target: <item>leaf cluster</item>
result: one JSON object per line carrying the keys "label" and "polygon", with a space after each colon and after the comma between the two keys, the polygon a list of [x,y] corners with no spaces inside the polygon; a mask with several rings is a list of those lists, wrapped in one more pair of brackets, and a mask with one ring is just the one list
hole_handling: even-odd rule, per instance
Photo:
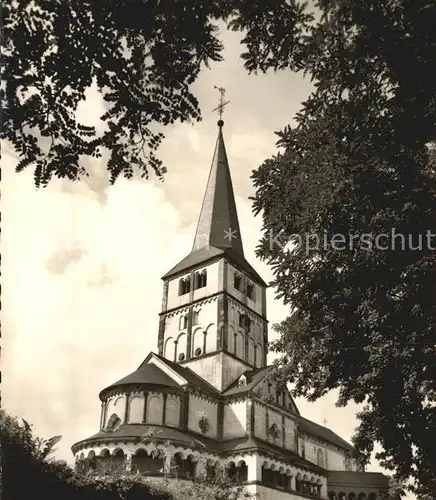
{"label": "leaf cluster", "polygon": [[[87,174],[82,159],[88,157],[100,157],[104,148],[109,151],[108,169],[112,183],[120,174],[130,178],[136,171],[146,178],[153,170],[161,180],[166,170],[156,152],[164,136],[156,128],[179,122],[200,121],[201,115],[198,101],[191,91],[202,67],[207,67],[211,61],[221,61],[223,46],[219,38],[218,21],[225,21],[232,30],[245,30],[248,51],[244,56],[248,70],[255,70],[254,56],[263,61],[260,65],[271,63],[271,50],[259,41],[264,36],[274,36],[274,51],[284,55],[292,51],[291,45],[297,34],[296,22],[305,15],[298,3],[281,0],[254,1],[249,0],[98,0],[14,0],[4,7],[2,80],[5,84],[2,94],[2,138],[8,139],[20,158],[17,172],[34,165],[36,186],[46,186],[53,177],[75,180]],[[77,108],[94,82],[104,99],[106,110],[101,117],[102,129],[78,122]],[[283,47],[279,41],[284,33],[287,40]]]}
{"label": "leaf cluster", "polygon": [[[279,339],[271,347],[280,354],[279,363],[285,379],[295,384],[295,394],[315,400],[336,388],[339,393],[338,405],[352,402],[363,404],[355,437],[356,457],[367,463],[377,441],[384,449],[376,457],[400,479],[413,478],[415,490],[420,496],[436,492],[436,453],[431,444],[436,440],[436,375],[435,238],[427,239],[428,232],[434,232],[436,207],[436,181],[434,167],[434,147],[436,127],[436,4],[426,1],[371,1],[337,0],[317,3],[323,16],[310,27],[302,69],[312,77],[315,88],[296,117],[297,124],[278,133],[280,153],[264,162],[252,175],[255,186],[254,212],[263,216],[263,235],[256,254],[272,266],[277,296],[292,308],[290,316],[274,327]],[[295,69],[297,59],[290,57],[288,67]],[[341,235],[342,246],[333,243],[336,235]]]}

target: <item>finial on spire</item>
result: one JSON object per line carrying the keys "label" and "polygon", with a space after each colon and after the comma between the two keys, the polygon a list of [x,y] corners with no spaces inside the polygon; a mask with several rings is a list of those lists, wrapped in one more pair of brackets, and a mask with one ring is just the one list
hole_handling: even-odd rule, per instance
{"label": "finial on spire", "polygon": [[226,90],[222,87],[214,86],[214,88],[218,90],[220,93],[220,100],[219,104],[215,109],[214,107],[213,111],[218,111],[219,115],[219,120],[217,123],[220,128],[224,125],[224,123],[222,119],[223,111],[225,106],[231,102],[229,101],[224,101],[224,97]]}

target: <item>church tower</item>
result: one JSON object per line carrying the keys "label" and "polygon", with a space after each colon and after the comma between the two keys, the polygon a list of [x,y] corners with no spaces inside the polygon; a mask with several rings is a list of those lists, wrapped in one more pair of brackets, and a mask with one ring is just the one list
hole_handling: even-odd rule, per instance
{"label": "church tower", "polygon": [[159,354],[168,360],[177,362],[189,368],[220,391],[224,390],[240,375],[245,371],[266,366],[267,345],[268,341],[266,311],[266,284],[245,258],[242,239],[223,134],[223,121],[219,119],[217,140],[191,252],[164,276],[163,305],[160,320],[158,343]]}
{"label": "church tower", "polygon": [[[216,144],[192,248],[189,254],[163,276],[163,298],[158,331],[158,353],[150,352],[135,370],[102,389],[99,395],[101,406],[99,431],[71,446],[77,469],[103,474],[114,466],[152,478],[166,477],[181,480],[203,477],[211,480],[224,475],[229,481],[243,485],[244,492],[259,495],[264,499],[295,500],[315,499],[382,500],[389,485],[383,474],[363,472],[350,458],[351,445],[329,429],[303,417],[288,388],[277,383],[277,367],[266,365],[267,347],[266,284],[245,258],[223,134],[223,122],[220,116]],[[223,107],[223,88],[221,94],[220,115]]]}

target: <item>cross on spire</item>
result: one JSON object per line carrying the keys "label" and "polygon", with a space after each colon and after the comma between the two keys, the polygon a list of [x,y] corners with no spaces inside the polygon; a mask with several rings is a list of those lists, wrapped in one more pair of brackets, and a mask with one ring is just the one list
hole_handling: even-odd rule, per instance
{"label": "cross on spire", "polygon": [[326,418],[324,418],[323,421],[324,426],[326,427],[326,425],[328,422]]}
{"label": "cross on spire", "polygon": [[222,119],[223,111],[225,106],[231,102],[229,101],[224,101],[224,97],[226,90],[222,87],[214,86],[214,88],[218,90],[220,93],[220,100],[219,104],[215,109],[214,107],[213,111],[218,111],[219,115],[219,126],[223,125]]}

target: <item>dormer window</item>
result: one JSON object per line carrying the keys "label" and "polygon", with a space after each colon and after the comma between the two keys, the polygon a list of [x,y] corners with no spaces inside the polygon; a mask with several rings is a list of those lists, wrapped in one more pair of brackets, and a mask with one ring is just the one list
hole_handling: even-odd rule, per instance
{"label": "dormer window", "polygon": [[248,385],[247,384],[247,380],[245,375],[241,375],[241,376],[238,381],[238,385],[239,387],[244,386]]}
{"label": "dormer window", "polygon": [[188,277],[182,278],[179,281],[179,288],[178,292],[179,296],[184,295],[190,292],[191,287],[191,283],[190,276],[186,276]]}
{"label": "dormer window", "polygon": [[180,317],[179,324],[179,330],[185,330],[188,326],[188,316],[186,315],[184,315]]}
{"label": "dormer window", "polygon": [[236,273],[234,275],[234,287],[236,290],[240,290],[241,288],[242,276]]}
{"label": "dormer window", "polygon": [[204,270],[201,272],[196,272],[195,275],[195,289],[201,288],[206,286],[207,284],[207,272],[208,271]]}

